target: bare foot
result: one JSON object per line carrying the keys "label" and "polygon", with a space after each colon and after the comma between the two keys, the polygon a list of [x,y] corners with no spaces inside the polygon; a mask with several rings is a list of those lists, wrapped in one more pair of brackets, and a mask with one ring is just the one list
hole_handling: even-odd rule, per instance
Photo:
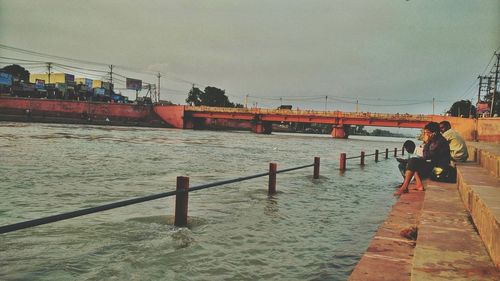
{"label": "bare foot", "polygon": [[415,190],[420,191],[425,191],[425,190],[424,186],[417,186],[415,189]]}
{"label": "bare foot", "polygon": [[406,188],[407,189],[400,189],[402,188],[399,189],[392,195],[396,196],[400,196],[404,193],[408,193],[410,191]]}

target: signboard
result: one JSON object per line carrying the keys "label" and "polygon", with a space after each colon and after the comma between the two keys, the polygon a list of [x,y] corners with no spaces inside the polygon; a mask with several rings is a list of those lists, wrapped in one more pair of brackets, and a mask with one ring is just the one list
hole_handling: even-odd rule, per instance
{"label": "signboard", "polygon": [[2,85],[11,86],[12,84],[12,75],[11,75],[7,73],[0,73],[0,85]]}
{"label": "signboard", "polygon": [[63,83],[56,83],[56,88],[60,90],[62,92],[66,92],[68,88],[67,84]]}
{"label": "signboard", "polygon": [[35,89],[35,84],[29,83],[23,83],[22,86],[22,90],[25,91],[34,91]]}
{"label": "signboard", "polygon": [[141,90],[142,88],[142,80],[134,79],[130,78],[126,78],[126,88],[132,90]]}
{"label": "signboard", "polygon": [[92,89],[93,84],[93,80],[89,79],[87,79],[86,78],[85,83],[87,90],[91,91]]}
{"label": "signboard", "polygon": [[74,82],[75,80],[75,79],[74,75],[70,74],[65,74],[65,81],[66,83],[70,82]]}
{"label": "signboard", "polygon": [[102,82],[101,85],[102,88],[108,90],[108,91],[112,90],[112,86],[110,85],[113,85],[109,82]]}
{"label": "signboard", "polygon": [[95,95],[105,95],[105,89],[103,88],[95,88],[94,91]]}
{"label": "signboard", "polygon": [[36,79],[35,82],[35,89],[41,90],[45,89],[45,81],[40,79]]}
{"label": "signboard", "polygon": [[477,112],[478,114],[489,113],[490,111],[489,104],[485,102],[479,102],[481,103],[477,103],[476,108],[477,108]]}

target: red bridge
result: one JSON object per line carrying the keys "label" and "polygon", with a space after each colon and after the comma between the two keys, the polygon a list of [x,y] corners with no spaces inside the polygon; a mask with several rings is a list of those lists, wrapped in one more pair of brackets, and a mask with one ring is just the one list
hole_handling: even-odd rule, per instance
{"label": "red bridge", "polygon": [[377,113],[326,111],[278,109],[246,108],[231,108],[196,106],[155,106],[154,110],[165,122],[176,128],[200,128],[212,125],[221,126],[227,125],[229,127],[245,129],[250,129],[256,133],[271,133],[273,123],[279,123],[284,122],[329,124],[333,125],[332,136],[336,138],[347,138],[347,128],[351,125],[390,127],[417,128],[422,128],[429,122],[434,121],[438,122],[450,118],[436,115],[385,114]]}

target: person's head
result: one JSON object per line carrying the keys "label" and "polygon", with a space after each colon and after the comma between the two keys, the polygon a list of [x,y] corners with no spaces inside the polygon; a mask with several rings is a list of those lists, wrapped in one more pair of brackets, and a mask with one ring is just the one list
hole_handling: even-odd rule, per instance
{"label": "person's head", "polygon": [[414,153],[415,149],[416,146],[414,142],[410,140],[408,140],[404,142],[403,147],[408,153]]}
{"label": "person's head", "polygon": [[424,126],[423,137],[424,142],[426,142],[435,135],[440,133],[439,128],[439,124],[435,122],[430,122]]}
{"label": "person's head", "polygon": [[439,123],[440,132],[443,133],[449,130],[450,128],[451,130],[451,126],[450,122],[447,121],[443,121]]}

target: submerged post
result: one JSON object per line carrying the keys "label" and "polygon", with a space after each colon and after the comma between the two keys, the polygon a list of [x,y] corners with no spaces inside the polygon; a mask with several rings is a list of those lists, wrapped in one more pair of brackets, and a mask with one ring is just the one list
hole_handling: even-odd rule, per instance
{"label": "submerged post", "polygon": [[379,150],[377,150],[379,149],[375,150],[375,162],[378,162],[379,161],[378,156],[379,158]]}
{"label": "submerged post", "polygon": [[314,179],[318,179],[319,178],[320,170],[320,157],[314,157],[314,168],[313,177]]}
{"label": "submerged post", "polygon": [[341,153],[340,158],[340,170],[343,171],[346,169],[346,153]]}
{"label": "submerged post", "polygon": [[397,148],[394,148],[394,157],[397,157]]}
{"label": "submerged post", "polygon": [[388,159],[388,155],[389,151],[388,148],[386,148],[385,153],[385,159]]}
{"label": "submerged post", "polygon": [[277,164],[275,163],[270,163],[269,168],[269,178],[268,191],[268,195],[272,195],[276,193],[276,178]]}
{"label": "submerged post", "polygon": [[183,227],[187,226],[188,212],[188,205],[189,183],[189,177],[179,176],[177,179],[176,191],[177,191],[176,197],[174,225],[178,227]]}
{"label": "submerged post", "polygon": [[363,151],[361,151],[360,160],[360,165],[364,166],[365,164],[365,152]]}

